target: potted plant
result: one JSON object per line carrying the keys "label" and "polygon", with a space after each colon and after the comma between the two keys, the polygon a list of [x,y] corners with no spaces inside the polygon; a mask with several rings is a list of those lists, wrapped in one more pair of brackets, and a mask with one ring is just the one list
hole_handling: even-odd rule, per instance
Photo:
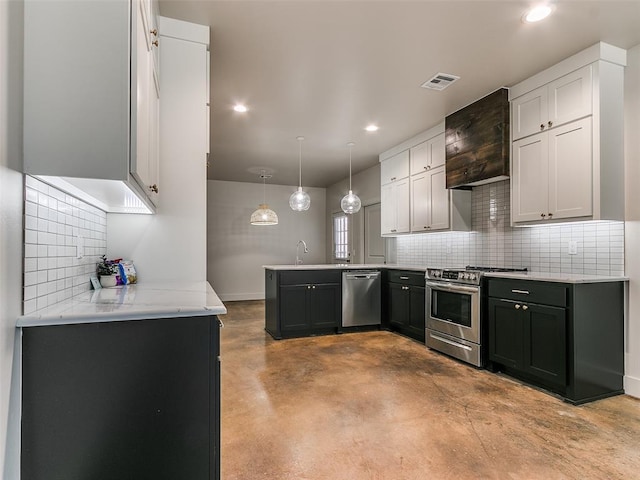
{"label": "potted plant", "polygon": [[96,265],[96,272],[100,280],[101,287],[112,287],[117,285],[116,271],[113,264],[107,260],[105,255],[102,256],[102,261]]}

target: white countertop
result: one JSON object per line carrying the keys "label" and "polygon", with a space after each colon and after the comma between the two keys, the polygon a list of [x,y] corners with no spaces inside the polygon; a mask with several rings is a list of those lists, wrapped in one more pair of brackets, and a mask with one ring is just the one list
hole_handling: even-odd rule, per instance
{"label": "white countertop", "polygon": [[585,274],[552,273],[544,272],[491,272],[483,274],[487,277],[491,277],[512,279],[531,280],[566,283],[597,283],[612,282],[627,281],[629,277],[621,276],[601,276]]}
{"label": "white countertop", "polygon": [[[626,276],[601,276],[585,274],[551,273],[545,272],[488,272],[483,275],[491,277],[531,280],[566,283],[592,283],[625,281],[630,280]],[[292,264],[284,264],[280,265],[264,265],[264,269],[284,271],[309,270],[331,270],[335,269],[344,270],[375,269],[390,269],[416,271],[425,272],[429,268],[443,268],[438,266],[401,265],[395,264],[312,264],[308,265],[304,264],[296,266]]]}
{"label": "white countertop", "polygon": [[134,320],[219,315],[227,313],[226,308],[208,282],[184,283],[137,284],[89,291],[47,308],[19,317],[16,326],[22,327]]}
{"label": "white countertop", "polygon": [[279,265],[263,265],[263,268],[270,270],[331,270],[335,269],[342,270],[360,270],[383,269],[396,269],[426,272],[427,267],[421,266],[414,266],[391,264],[303,264],[299,265],[287,264],[283,264]]}

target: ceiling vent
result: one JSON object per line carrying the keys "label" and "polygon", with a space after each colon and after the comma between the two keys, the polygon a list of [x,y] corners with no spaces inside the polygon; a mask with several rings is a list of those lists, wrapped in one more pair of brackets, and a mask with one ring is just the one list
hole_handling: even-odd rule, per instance
{"label": "ceiling vent", "polygon": [[454,75],[443,73],[439,73],[421,85],[422,88],[437,90],[439,91],[443,90],[459,79],[460,77]]}

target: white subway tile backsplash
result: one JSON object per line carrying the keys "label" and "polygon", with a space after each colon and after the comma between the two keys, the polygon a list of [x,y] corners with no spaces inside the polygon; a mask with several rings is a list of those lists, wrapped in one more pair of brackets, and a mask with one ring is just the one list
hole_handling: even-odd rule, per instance
{"label": "white subway tile backsplash", "polygon": [[[609,275],[622,275],[624,271],[624,222],[589,222],[558,225],[510,228],[509,180],[473,188],[472,232],[449,232],[401,236],[396,239],[397,261],[403,265],[415,264],[438,267],[462,267],[469,265],[508,267],[528,267],[531,271]],[[577,243],[577,255],[569,255],[569,241]]]}
{"label": "white subway tile backsplash", "polygon": [[[32,177],[25,176],[25,202],[24,297],[23,310],[25,314],[49,306],[83,292],[91,288],[89,277],[94,274],[95,265],[106,252],[106,213]],[[79,260],[76,256],[76,238],[79,234],[85,237],[85,256]],[[80,227],[79,218],[83,219]]]}

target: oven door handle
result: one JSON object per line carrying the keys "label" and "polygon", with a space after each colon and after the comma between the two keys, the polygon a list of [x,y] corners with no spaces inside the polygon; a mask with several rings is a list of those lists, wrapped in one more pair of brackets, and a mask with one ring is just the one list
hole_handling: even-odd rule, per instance
{"label": "oven door handle", "polygon": [[479,291],[479,287],[472,287],[448,283],[432,282],[426,281],[426,287],[429,287],[434,290],[439,290],[451,292],[456,293],[462,293],[477,294]]}

